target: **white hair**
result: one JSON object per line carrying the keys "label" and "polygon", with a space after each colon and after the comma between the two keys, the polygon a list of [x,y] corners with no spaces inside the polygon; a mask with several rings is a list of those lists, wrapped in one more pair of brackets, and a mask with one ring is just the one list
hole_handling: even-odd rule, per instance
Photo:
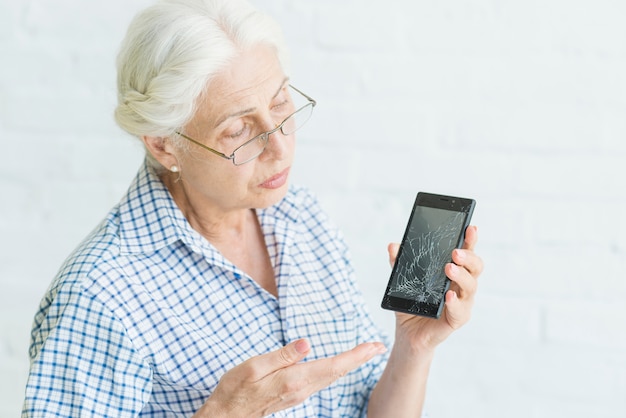
{"label": "white hair", "polygon": [[212,77],[224,69],[239,52],[259,44],[267,44],[275,49],[283,70],[288,73],[288,57],[283,35],[276,21],[258,11],[245,0],[162,0],[138,13],[131,23],[121,46],[117,61],[117,72],[118,105],[115,111],[115,119],[120,127],[134,136],[172,136],[193,117],[198,99],[205,90]]}

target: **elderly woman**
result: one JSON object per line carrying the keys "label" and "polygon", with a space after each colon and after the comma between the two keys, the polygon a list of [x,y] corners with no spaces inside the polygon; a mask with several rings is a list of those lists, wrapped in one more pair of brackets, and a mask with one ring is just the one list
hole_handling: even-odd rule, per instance
{"label": "elderly woman", "polygon": [[[429,368],[436,345],[468,320],[482,263],[472,250],[477,238],[475,227],[468,227],[464,249],[456,250],[445,272],[454,284],[446,296],[446,309],[440,321],[398,313],[394,347],[387,353],[385,340],[370,318],[354,279],[345,244],[307,189],[288,185],[295,147],[295,132],[311,117],[316,101],[290,83],[285,46],[275,22],[240,0],[164,0],[140,13],[132,23],[119,53],[117,123],[144,143],[147,157],[124,198],[66,261],[45,295],[35,318],[30,349],[31,366],[22,416],[102,416],[259,417],[267,415],[297,417],[385,417],[420,416]],[[398,246],[390,245],[389,254],[392,263]]]}

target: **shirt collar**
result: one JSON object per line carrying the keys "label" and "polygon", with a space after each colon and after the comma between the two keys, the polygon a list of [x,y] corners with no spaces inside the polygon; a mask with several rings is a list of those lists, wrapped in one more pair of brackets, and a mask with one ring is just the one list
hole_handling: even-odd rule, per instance
{"label": "shirt collar", "polygon": [[272,222],[272,220],[278,220],[290,223],[297,223],[300,219],[300,211],[302,208],[299,203],[299,199],[297,193],[295,193],[296,188],[294,186],[290,186],[289,192],[287,194],[281,201],[274,205],[264,209],[256,210],[262,227],[266,222]]}
{"label": "shirt collar", "polygon": [[153,169],[144,161],[126,195],[119,204],[119,216],[120,220],[119,229],[121,253],[142,253],[154,251],[170,244],[185,235],[185,224],[188,224],[182,213],[176,206],[168,190],[158,177]]}
{"label": "shirt collar", "polygon": [[[121,253],[147,253],[156,251],[179,240],[191,247],[195,252],[204,252],[210,254],[212,258],[223,258],[217,256],[215,248],[200,234],[192,228],[174,201],[167,188],[150,165],[144,161],[130,187],[126,195],[119,204],[119,227],[120,247]],[[293,185],[288,194],[276,205],[257,211],[261,225],[273,224],[276,220],[290,223],[297,223],[300,215],[299,210],[298,194],[293,192]]]}

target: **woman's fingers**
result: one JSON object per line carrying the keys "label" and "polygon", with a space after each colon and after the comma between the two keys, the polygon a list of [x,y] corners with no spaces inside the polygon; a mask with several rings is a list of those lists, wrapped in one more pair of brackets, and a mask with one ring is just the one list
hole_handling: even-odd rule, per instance
{"label": "woman's fingers", "polygon": [[296,405],[302,402],[311,395],[326,387],[376,356],[386,351],[385,346],[381,343],[364,343],[352,349],[335,356],[302,363],[280,370],[272,380],[276,383],[276,387],[280,389],[281,404],[276,406],[282,409]]}
{"label": "woman's fingers", "polygon": [[463,247],[460,249],[455,249],[452,253],[452,263],[448,263],[445,268],[446,275],[453,283],[451,289],[455,291],[460,299],[471,297],[476,293],[477,287],[477,280],[483,269],[483,260],[475,254],[473,250],[478,238],[476,226],[469,226],[466,231],[466,235]]}
{"label": "woman's fingers", "polygon": [[389,256],[389,262],[392,268],[394,264],[399,250],[400,244],[396,243],[389,243],[387,248]]}
{"label": "woman's fingers", "polygon": [[307,362],[299,362],[311,351],[310,343],[305,339],[300,339],[272,352],[251,358],[225,374],[205,406],[225,411],[228,416],[249,416],[252,411],[265,415],[294,406],[302,402],[312,394],[328,386],[333,382],[386,350],[382,343],[374,342],[361,344],[351,350],[339,354],[335,356]]}
{"label": "woman's fingers", "polygon": [[242,367],[249,367],[250,381],[258,381],[280,369],[294,365],[304,359],[310,351],[310,345],[307,339],[299,339],[288,344],[277,350],[251,358],[239,366]]}
{"label": "woman's fingers", "polygon": [[462,248],[464,249],[473,250],[477,242],[478,238],[478,230],[477,226],[473,225],[471,225],[466,228],[464,240]]}
{"label": "woman's fingers", "polygon": [[346,374],[370,360],[377,355],[384,353],[386,349],[383,343],[377,342],[368,342],[359,345],[348,351],[339,354],[335,356],[299,364],[295,371],[307,376],[309,381],[312,383],[311,394],[329,385],[336,380],[346,375]]}
{"label": "woman's fingers", "polygon": [[482,259],[473,252],[473,250],[461,249],[455,249],[452,253],[452,261],[457,265],[463,268],[469,272],[472,276],[476,278],[482,273],[483,267],[483,263]]}

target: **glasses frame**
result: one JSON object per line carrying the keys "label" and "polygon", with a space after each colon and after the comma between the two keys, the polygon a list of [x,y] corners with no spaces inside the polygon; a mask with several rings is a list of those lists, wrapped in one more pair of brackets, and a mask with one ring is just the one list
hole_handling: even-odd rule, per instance
{"label": "glasses frame", "polygon": [[[299,93],[309,101],[307,103],[296,110],[288,116],[272,130],[264,132],[248,140],[244,143],[236,147],[230,155],[228,155],[205,145],[198,141],[180,132],[175,132],[180,136],[220,157],[231,161],[236,166],[242,165],[255,159],[263,153],[269,140],[269,136],[279,130],[285,135],[288,135],[296,131],[299,127],[289,133],[285,133],[282,129],[284,125],[288,120],[301,111],[309,106],[313,109],[318,102],[292,85],[288,84],[292,89]],[[242,162],[235,162],[235,153],[242,148],[257,140],[262,139],[264,143],[263,147],[258,154]]]}

